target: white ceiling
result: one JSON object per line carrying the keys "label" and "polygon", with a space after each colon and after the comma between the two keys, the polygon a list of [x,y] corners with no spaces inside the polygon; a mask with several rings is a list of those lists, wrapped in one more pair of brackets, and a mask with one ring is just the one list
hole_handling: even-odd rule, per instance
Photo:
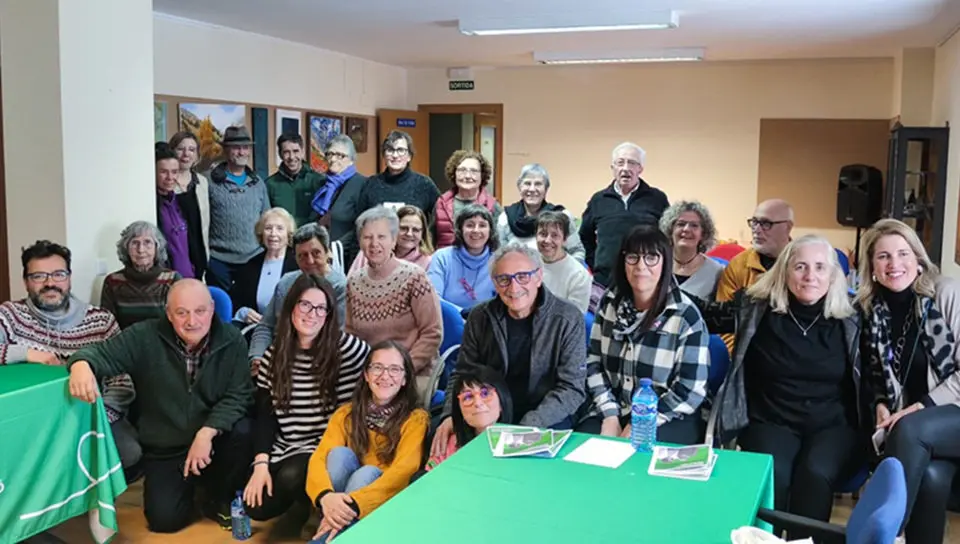
{"label": "white ceiling", "polygon": [[[615,51],[676,47],[705,47],[707,60],[726,60],[892,56],[902,47],[936,46],[960,24],[960,0],[325,0],[323,0],[153,0],[157,12],[290,40],[389,64],[410,67],[533,65],[532,51]],[[468,13],[491,17],[548,15],[553,11],[602,10],[614,13],[626,2],[642,2],[645,10],[677,10],[680,15],[680,28],[668,30],[626,31],[490,37],[463,36],[458,32],[457,19]]]}

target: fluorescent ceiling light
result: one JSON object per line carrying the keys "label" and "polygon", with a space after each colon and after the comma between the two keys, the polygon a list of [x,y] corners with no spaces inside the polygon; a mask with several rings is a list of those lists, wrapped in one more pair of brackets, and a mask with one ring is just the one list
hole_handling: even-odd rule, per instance
{"label": "fluorescent ceiling light", "polygon": [[701,61],[704,57],[704,48],[676,48],[672,49],[637,51],[613,51],[592,53],[582,52],[534,52],[534,60],[541,64],[593,64],[616,63],[667,62],[694,61]]}
{"label": "fluorescent ceiling light", "polygon": [[627,30],[646,30],[676,28],[679,24],[679,17],[675,11],[657,11],[629,14],[604,12],[600,13],[555,13],[534,17],[488,18],[466,17],[459,20],[459,31],[466,35],[486,36],[549,33]]}

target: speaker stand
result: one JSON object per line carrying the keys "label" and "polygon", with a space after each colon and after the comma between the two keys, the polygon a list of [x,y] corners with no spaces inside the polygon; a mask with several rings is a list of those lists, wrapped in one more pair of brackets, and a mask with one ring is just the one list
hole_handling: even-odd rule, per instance
{"label": "speaker stand", "polygon": [[861,228],[858,226],[856,229],[855,252],[853,258],[853,264],[854,270],[859,270],[859,255],[861,236]]}

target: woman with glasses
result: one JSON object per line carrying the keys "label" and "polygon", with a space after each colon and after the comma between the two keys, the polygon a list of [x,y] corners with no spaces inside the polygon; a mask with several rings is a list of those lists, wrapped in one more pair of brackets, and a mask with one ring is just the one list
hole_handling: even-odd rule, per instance
{"label": "woman with glasses", "polygon": [[393,130],[386,136],[381,148],[385,168],[382,172],[370,177],[364,185],[358,198],[357,212],[361,213],[378,205],[382,205],[396,210],[405,205],[413,205],[424,211],[431,222],[434,215],[434,208],[440,193],[433,181],[426,175],[413,171],[410,167],[410,163],[415,154],[414,144],[411,136],[404,131]]}
{"label": "woman with glasses", "polygon": [[494,219],[494,227],[503,210],[500,204],[485,190],[492,176],[491,164],[479,153],[471,150],[458,150],[451,155],[446,164],[445,176],[452,188],[438,198],[435,209],[435,224],[437,247],[442,248],[455,244],[454,220],[468,204],[477,204],[487,209]]}
{"label": "woman with glasses", "polygon": [[[428,269],[431,262],[434,250],[429,229],[427,227],[427,220],[422,210],[414,206],[404,206],[396,211],[399,221],[399,232],[394,250],[395,256],[399,259],[415,264],[424,270]],[[367,263],[364,253],[360,252],[353,261],[348,274],[352,274],[366,267]]]}
{"label": "woman with glasses", "polygon": [[705,253],[715,244],[716,231],[712,217],[706,207],[696,201],[679,201],[667,208],[660,220],[660,228],[672,240],[673,254],[672,271],[675,279],[685,293],[706,300],[713,300],[719,278],[724,269],[723,265],[707,257]]}
{"label": "woman with glasses", "polygon": [[592,402],[585,420],[579,425],[578,430],[606,436],[630,437],[632,397],[642,378],[649,378],[660,397],[657,440],[679,444],[697,444],[703,441],[703,419],[699,409],[706,396],[709,368],[708,333],[699,312],[690,299],[679,290],[665,264],[673,262],[672,247],[666,235],[655,227],[643,225],[633,228],[623,239],[609,289],[602,299],[593,323],[587,351],[587,393]]}
{"label": "woman with glasses", "polygon": [[311,544],[323,544],[332,540],[354,523],[363,518],[406,487],[422,462],[422,448],[429,421],[428,413],[418,407],[418,397],[414,384],[414,366],[410,355],[402,345],[388,341],[372,346],[363,369],[363,375],[350,401],[336,410],[318,447],[310,458],[306,484],[306,493],[321,515],[321,522]]}
{"label": "woman with glasses", "polygon": [[120,239],[116,244],[118,257],[124,268],[106,276],[102,285],[100,306],[114,315],[120,328],[124,329],[136,323],[147,319],[163,317],[165,313],[167,296],[174,282],[181,279],[180,275],[167,267],[166,241],[157,227],[147,221],[136,221],[127,226],[121,233]]}
{"label": "woman with glasses", "polygon": [[343,261],[346,265],[353,262],[359,252],[355,229],[355,221],[360,212],[358,205],[359,195],[368,179],[359,173],[355,168],[356,152],[353,141],[349,136],[341,134],[328,141],[324,151],[328,169],[326,173],[327,181],[314,195],[311,205],[319,218],[318,222],[327,227],[332,241],[340,241],[343,247]]}
{"label": "woman with glasses", "polygon": [[177,156],[180,167],[174,191],[177,195],[194,192],[200,217],[199,231],[202,236],[204,247],[204,255],[209,252],[208,239],[210,214],[209,207],[209,180],[202,174],[197,172],[196,168],[201,159],[199,142],[196,136],[188,131],[180,131],[173,135],[169,141],[169,146]]}
{"label": "woman with glasses", "polygon": [[864,234],[860,260],[860,283],[856,297],[863,314],[864,356],[868,365],[865,375],[871,384],[873,396],[870,400],[876,428],[885,438],[884,456],[897,458],[903,464],[907,486],[907,508],[904,526],[907,542],[914,544],[943,542],[946,510],[960,461],[960,355],[956,338],[960,331],[960,291],[957,280],[940,274],[913,228],[895,219],[882,219]]}
{"label": "woman with glasses", "polygon": [[[735,332],[735,348],[730,368],[714,400],[707,436],[710,442],[715,435],[723,444],[735,439],[742,450],[771,454],[774,460],[775,509],[823,521],[830,519],[834,491],[863,467],[866,461],[867,438],[861,406],[860,322],[849,300],[845,278],[832,245],[823,237],[808,235],[788,243],[774,265],[736,303],[736,318],[710,332]],[[806,536],[790,534],[791,540]],[[711,327],[718,322],[710,316]]]}
{"label": "woman with glasses", "polygon": [[506,207],[497,222],[497,231],[502,244],[507,245],[514,242],[523,243],[532,248],[537,249],[536,224],[538,214],[544,211],[557,211],[567,215],[573,228],[564,245],[566,252],[578,261],[584,261],[585,251],[576,228],[576,217],[562,206],[548,202],[546,197],[550,187],[550,177],[546,169],[540,164],[533,163],[523,166],[516,183],[520,196],[519,201]]}
{"label": "woman with glasses", "polygon": [[295,505],[302,524],[310,513],[310,500],[304,492],[310,456],[316,449],[336,408],[350,400],[361,376],[364,362],[369,352],[368,344],[352,335],[342,332],[335,312],[336,298],[332,287],[325,279],[313,274],[303,274],[294,282],[284,303],[275,338],[259,365],[256,381],[256,427],[254,431],[254,458],[251,475],[243,492],[251,519],[262,521],[279,516]]}
{"label": "woman with glasses", "polygon": [[503,376],[490,367],[478,366],[459,372],[453,384],[452,391],[457,400],[452,403],[452,420],[453,432],[449,437],[444,455],[431,455],[426,465],[426,472],[431,470],[489,427],[497,423],[510,423],[513,419],[511,397]]}
{"label": "woman with glasses", "polygon": [[449,302],[461,309],[467,309],[496,295],[488,265],[491,255],[499,246],[491,213],[484,207],[478,204],[469,204],[457,215],[454,227],[455,241],[453,246],[440,249],[435,254],[427,271],[429,277],[440,298]]}

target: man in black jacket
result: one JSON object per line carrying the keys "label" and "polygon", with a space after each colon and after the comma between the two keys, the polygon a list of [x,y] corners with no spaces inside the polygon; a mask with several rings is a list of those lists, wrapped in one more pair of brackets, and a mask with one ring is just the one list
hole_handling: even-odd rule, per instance
{"label": "man in black jacket", "polygon": [[587,263],[593,271],[595,283],[606,286],[615,263],[623,235],[630,231],[633,227],[642,224],[657,225],[663,212],[669,205],[668,199],[662,191],[647,184],[640,176],[643,170],[645,151],[635,144],[626,141],[613,149],[611,168],[614,178],[610,185],[592,196],[582,217],[579,234],[585,248]]}

